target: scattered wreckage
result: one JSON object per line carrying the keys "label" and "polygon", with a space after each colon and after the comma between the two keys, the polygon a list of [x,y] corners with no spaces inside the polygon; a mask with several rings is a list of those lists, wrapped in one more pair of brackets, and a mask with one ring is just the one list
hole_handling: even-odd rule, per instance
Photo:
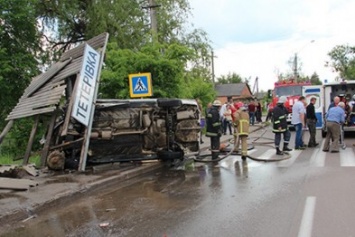
{"label": "scattered wreckage", "polygon": [[[199,140],[200,130],[198,105],[195,100],[173,99],[158,99],[96,100],[99,83],[101,67],[108,39],[108,34],[104,33],[91,39],[75,48],[64,53],[61,58],[44,73],[34,78],[15,107],[7,118],[8,124],[0,135],[0,143],[13,124],[13,120],[28,117],[34,117],[34,122],[24,159],[23,164],[27,164],[36,132],[41,116],[50,116],[44,145],[41,154],[41,164],[52,169],[76,168],[81,171],[85,170],[87,164],[92,165],[102,163],[155,159],[168,160],[181,159],[186,155],[199,153]],[[86,113],[84,122],[79,120],[73,112],[77,108],[81,109]],[[84,97],[81,93],[87,93]]]}

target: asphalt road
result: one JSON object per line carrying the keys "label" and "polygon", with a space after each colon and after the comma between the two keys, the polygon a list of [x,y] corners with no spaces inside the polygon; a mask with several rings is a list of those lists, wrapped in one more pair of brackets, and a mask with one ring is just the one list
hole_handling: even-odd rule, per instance
{"label": "asphalt road", "polygon": [[[157,172],[110,187],[93,196],[87,196],[52,208],[43,213],[38,213],[36,218],[24,221],[15,225],[3,227],[2,236],[151,236],[271,236],[275,237],[296,236],[304,237],[313,236],[355,236],[355,170],[354,137],[346,137],[347,148],[341,149],[339,153],[322,153],[321,146],[300,151],[292,151],[290,159],[278,162],[258,162],[249,159],[243,162],[239,156],[231,156],[215,165],[207,163],[192,163],[173,169],[166,167]],[[249,152],[254,156],[267,159],[276,158],[275,149],[267,146],[257,146]],[[273,134],[269,131],[259,131],[249,140],[251,141],[262,136],[258,141],[271,141]],[[319,131],[317,140],[322,143]],[[294,136],[293,132],[291,144],[292,148]],[[308,139],[307,131],[304,140]]]}

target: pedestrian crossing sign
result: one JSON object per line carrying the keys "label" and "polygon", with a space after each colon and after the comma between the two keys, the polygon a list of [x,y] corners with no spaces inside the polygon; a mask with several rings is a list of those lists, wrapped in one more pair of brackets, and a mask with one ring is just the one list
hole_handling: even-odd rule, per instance
{"label": "pedestrian crossing sign", "polygon": [[129,74],[130,93],[130,97],[132,98],[139,97],[145,97],[152,96],[151,74],[152,73],[140,73],[138,74]]}

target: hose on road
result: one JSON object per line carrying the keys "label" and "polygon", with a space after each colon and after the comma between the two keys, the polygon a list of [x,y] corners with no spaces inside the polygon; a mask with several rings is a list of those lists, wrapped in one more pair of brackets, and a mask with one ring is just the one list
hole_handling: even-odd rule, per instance
{"label": "hose on road", "polygon": [[[233,144],[233,146],[229,151],[222,155],[220,155],[218,159],[210,160],[204,160],[208,157],[212,157],[211,154],[199,155],[196,156],[193,160],[196,162],[212,163],[216,163],[230,156],[231,155],[242,155],[238,152],[234,151],[236,144],[238,140],[238,136],[233,139],[230,139],[229,143]],[[252,131],[255,132],[261,129],[263,129],[264,130],[262,134],[252,140],[251,145],[251,149],[254,149],[255,146],[266,146],[274,148],[273,143],[274,145],[274,139],[272,138],[263,138],[264,134],[268,131],[265,125],[264,126],[259,128],[259,129]],[[247,155],[246,157],[250,159],[255,161],[266,162],[276,162],[286,160],[291,158],[290,154],[286,152],[285,151],[282,157],[273,159],[265,158],[258,156]],[[266,139],[271,141],[264,142],[260,142],[257,140],[262,139],[260,138]]]}

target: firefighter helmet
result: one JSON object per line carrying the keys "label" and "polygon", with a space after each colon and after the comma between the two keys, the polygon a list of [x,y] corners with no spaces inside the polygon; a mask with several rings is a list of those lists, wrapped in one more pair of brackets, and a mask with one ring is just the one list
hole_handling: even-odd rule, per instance
{"label": "firefighter helmet", "polygon": [[278,99],[278,103],[281,104],[282,102],[282,104],[286,102],[287,100],[286,96],[282,96]]}

